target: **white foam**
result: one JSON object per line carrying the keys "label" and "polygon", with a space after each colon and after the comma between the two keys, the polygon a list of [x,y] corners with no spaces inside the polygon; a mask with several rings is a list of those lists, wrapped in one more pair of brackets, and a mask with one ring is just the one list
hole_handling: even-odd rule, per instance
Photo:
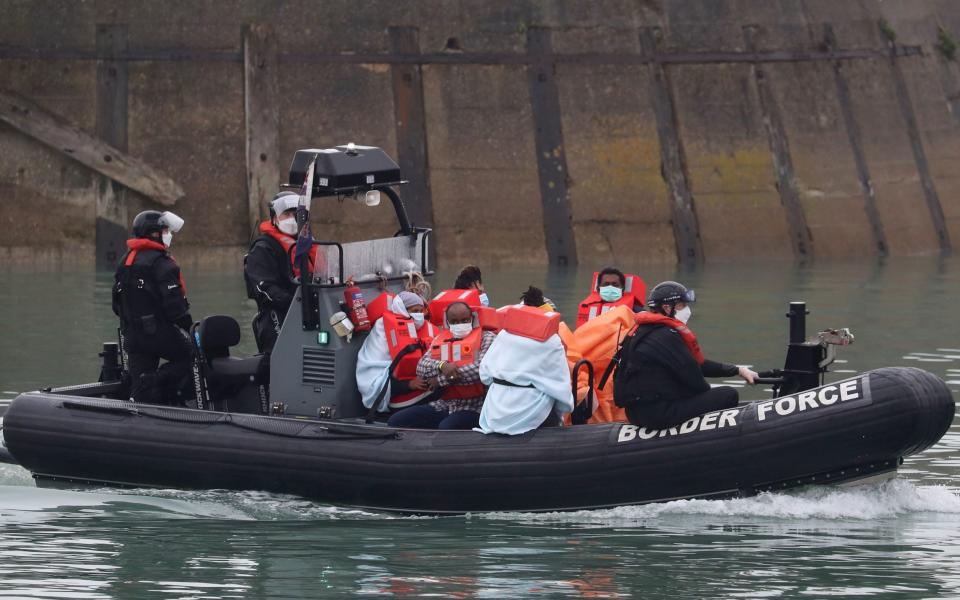
{"label": "white foam", "polygon": [[849,487],[819,487],[783,493],[765,493],[749,498],[722,500],[680,500],[666,503],[628,506],[607,509],[561,513],[491,513],[483,516],[493,519],[600,524],[626,524],[679,516],[694,515],[763,518],[867,520],[896,516],[909,513],[939,513],[960,514],[960,496],[948,488],[937,486],[920,486],[905,480],[896,479],[882,483]]}

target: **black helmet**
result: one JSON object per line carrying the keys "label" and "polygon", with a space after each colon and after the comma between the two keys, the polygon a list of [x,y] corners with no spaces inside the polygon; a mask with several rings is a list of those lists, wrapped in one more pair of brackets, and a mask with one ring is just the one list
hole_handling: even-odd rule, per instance
{"label": "black helmet", "polygon": [[690,303],[695,302],[695,294],[694,290],[688,289],[680,283],[673,281],[665,281],[656,285],[649,293],[646,304],[649,309],[655,310],[660,306],[664,304],[669,304],[673,305],[679,302]]}
{"label": "black helmet", "polygon": [[274,218],[277,214],[298,206],[300,197],[298,193],[291,191],[281,191],[275,195],[273,199],[268,202],[270,214],[270,219]]}
{"label": "black helmet", "polygon": [[137,214],[133,221],[132,230],[133,237],[142,238],[149,237],[151,234],[159,232],[166,228],[175,233],[181,229],[184,223],[183,219],[171,212],[167,211],[163,212],[152,210],[148,210]]}

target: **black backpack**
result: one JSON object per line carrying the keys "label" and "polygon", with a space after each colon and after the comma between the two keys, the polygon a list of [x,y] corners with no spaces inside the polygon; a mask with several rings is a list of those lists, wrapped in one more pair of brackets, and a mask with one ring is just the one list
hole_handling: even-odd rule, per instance
{"label": "black backpack", "polygon": [[638,396],[636,384],[640,366],[633,364],[634,349],[651,333],[663,325],[647,325],[633,329],[623,340],[604,373],[599,385],[601,390],[613,374],[613,396],[615,405],[622,408],[635,404]]}

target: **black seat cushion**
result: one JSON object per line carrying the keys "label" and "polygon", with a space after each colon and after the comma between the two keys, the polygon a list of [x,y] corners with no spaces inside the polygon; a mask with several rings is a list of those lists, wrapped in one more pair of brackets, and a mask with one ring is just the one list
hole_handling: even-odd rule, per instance
{"label": "black seat cushion", "polygon": [[227,386],[231,387],[247,385],[257,385],[268,382],[268,368],[264,369],[265,363],[268,367],[268,357],[264,355],[256,355],[248,358],[225,357],[212,359],[210,363],[210,368],[206,374],[211,388],[222,388]]}
{"label": "black seat cushion", "polygon": [[238,344],[241,338],[240,327],[236,320],[229,316],[221,315],[213,315],[203,319],[198,328],[200,346],[205,356],[209,359],[225,357],[229,355],[229,348]]}

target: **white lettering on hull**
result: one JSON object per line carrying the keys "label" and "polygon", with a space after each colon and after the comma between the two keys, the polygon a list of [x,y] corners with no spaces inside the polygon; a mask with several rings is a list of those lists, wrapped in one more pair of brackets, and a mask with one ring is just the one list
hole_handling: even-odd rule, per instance
{"label": "white lettering on hull", "polygon": [[[764,422],[802,412],[819,410],[837,404],[869,397],[865,377],[855,379],[788,396],[758,403],[756,406],[758,422]],[[617,442],[624,442],[689,435],[698,432],[736,427],[741,409],[736,408],[713,412],[692,418],[676,427],[660,430],[632,425],[622,425],[618,433]]]}
{"label": "white lettering on hull", "polygon": [[650,429],[633,425],[622,425],[619,431],[617,442],[628,442],[636,439],[645,440],[686,435],[700,431],[737,427],[737,418],[741,409],[728,409],[691,418],[677,427],[673,427],[661,430]]}
{"label": "white lettering on hull", "polygon": [[797,395],[784,397],[773,400],[762,402],[757,405],[757,422],[765,422],[775,415],[785,417],[795,413],[819,409],[848,401],[860,399],[865,397],[864,377],[836,384],[829,385],[813,390],[802,392]]}

